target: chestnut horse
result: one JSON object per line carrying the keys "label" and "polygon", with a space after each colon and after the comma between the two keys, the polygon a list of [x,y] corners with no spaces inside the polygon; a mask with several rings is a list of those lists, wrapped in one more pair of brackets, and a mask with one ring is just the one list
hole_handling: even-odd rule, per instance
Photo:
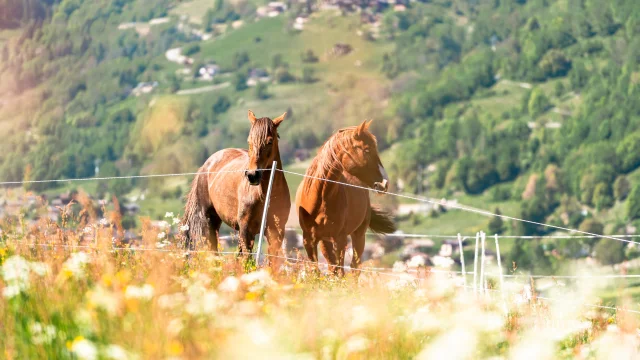
{"label": "chestnut horse", "polygon": [[365,242],[365,235],[368,228],[379,233],[389,233],[395,231],[395,225],[390,216],[371,205],[368,190],[340,184],[336,182],[346,183],[381,191],[386,191],[388,187],[388,179],[378,154],[376,137],[368,130],[370,123],[365,121],[361,125],[342,129],[328,139],[310,165],[296,195],[296,206],[303,235],[305,249],[311,261],[317,261],[317,245],[321,242],[321,249],[335,275],[339,271],[344,276],[344,260],[347,243],[347,236],[351,236],[354,253],[351,266],[357,268],[361,263]]}
{"label": "chestnut horse", "polygon": [[[223,149],[213,154],[198,171],[188,195],[182,223],[189,227],[185,234],[185,246],[191,248],[207,232],[211,250],[218,251],[218,233],[222,221],[239,232],[239,249],[241,253],[253,252],[254,237],[259,233],[271,169],[273,161],[277,161],[277,169],[283,169],[279,152],[277,128],[285,118],[286,113],[272,120],[266,117],[258,118],[249,110],[248,115],[251,125],[248,140],[248,151],[243,149]],[[291,204],[288,186],[282,171],[275,171],[265,232],[269,245],[269,254],[276,254],[280,249],[284,235],[284,230],[289,214]]]}

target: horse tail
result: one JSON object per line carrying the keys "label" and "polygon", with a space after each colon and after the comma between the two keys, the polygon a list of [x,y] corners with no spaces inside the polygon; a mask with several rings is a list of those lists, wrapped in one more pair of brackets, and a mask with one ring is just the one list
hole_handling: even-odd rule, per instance
{"label": "horse tail", "polygon": [[390,213],[384,211],[377,207],[371,206],[371,217],[369,227],[374,233],[387,234],[395,232],[397,228]]}
{"label": "horse tail", "polygon": [[191,188],[186,198],[186,202],[182,224],[188,226],[188,230],[185,231],[184,236],[185,241],[184,245],[186,249],[194,248],[195,243],[203,236],[208,225],[207,212],[212,205],[208,192],[207,174],[201,172],[202,167],[199,172],[195,177],[192,182]]}

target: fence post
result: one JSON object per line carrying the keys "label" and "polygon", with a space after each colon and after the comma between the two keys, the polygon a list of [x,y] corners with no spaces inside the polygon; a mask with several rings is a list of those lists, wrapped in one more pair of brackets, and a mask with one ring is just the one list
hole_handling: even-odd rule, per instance
{"label": "fence post", "polygon": [[476,236],[475,250],[474,261],[474,265],[473,284],[473,288],[474,294],[478,295],[477,294],[477,290],[478,266],[478,260],[479,240],[479,234],[477,231]]}
{"label": "fence post", "polygon": [[486,292],[485,275],[485,243],[486,237],[484,232],[481,232],[481,252],[482,250],[481,257],[481,265],[480,276],[481,294],[484,296]]}
{"label": "fence post", "polygon": [[462,239],[460,234],[459,232],[457,236],[458,238],[459,248],[460,254],[460,258],[462,270],[463,281],[463,285],[465,289],[465,292],[467,292],[467,286],[466,275],[464,258],[463,249]]}
{"label": "fence post", "polygon": [[505,313],[507,313],[507,309],[505,300],[504,291],[503,270],[501,264],[501,257],[499,245],[499,239],[498,234],[494,234],[495,241],[497,258],[497,262],[499,271],[500,279],[500,284],[501,298],[503,305],[503,306]]}
{"label": "fence post", "polygon": [[276,170],[277,161],[273,161],[270,176],[267,192],[265,200],[262,219],[260,231],[259,235],[258,246],[256,254],[256,265],[259,266],[259,262],[261,250],[262,241],[264,236],[264,232],[266,225],[267,218],[271,192],[273,183],[274,177]]}

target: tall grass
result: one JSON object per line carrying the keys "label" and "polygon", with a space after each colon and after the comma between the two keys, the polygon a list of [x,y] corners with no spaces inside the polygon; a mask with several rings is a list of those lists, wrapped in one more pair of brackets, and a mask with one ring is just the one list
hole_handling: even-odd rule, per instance
{"label": "tall grass", "polygon": [[[183,359],[214,358],[391,359],[543,358],[629,358],[638,352],[637,318],[627,313],[581,307],[579,298],[561,298],[566,301],[550,302],[535,299],[535,295],[513,290],[507,296],[507,313],[497,292],[479,298],[460,285],[460,279],[437,273],[424,272],[418,277],[405,273],[381,272],[350,273],[344,279],[325,275],[306,262],[286,262],[276,272],[268,267],[257,269],[236,256],[217,256],[210,252],[197,252],[186,255],[170,241],[151,230],[144,231],[142,248],[155,250],[115,249],[109,225],[104,220],[96,225],[67,230],[55,224],[43,224],[30,232],[18,225],[4,225],[0,247],[0,343],[2,358],[13,359],[75,358],[82,359]],[[81,236],[92,235],[83,242]]]}

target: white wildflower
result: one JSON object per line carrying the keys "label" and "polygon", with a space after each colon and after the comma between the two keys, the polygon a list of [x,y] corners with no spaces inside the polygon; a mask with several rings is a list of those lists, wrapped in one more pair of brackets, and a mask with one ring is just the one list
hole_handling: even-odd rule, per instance
{"label": "white wildflower", "polygon": [[70,258],[63,263],[63,271],[66,275],[74,277],[78,279],[84,278],[86,266],[91,262],[87,253],[81,252],[71,254]]}
{"label": "white wildflower", "polygon": [[36,262],[31,263],[17,254],[8,258],[0,268],[0,274],[4,280],[5,286],[2,292],[5,298],[13,298],[29,288],[30,284],[30,273],[32,272],[38,275],[43,276],[50,270],[47,264]]}
{"label": "white wildflower", "polygon": [[223,280],[220,284],[218,288],[220,291],[232,293],[236,292],[239,288],[241,283],[240,282],[240,281],[237,277],[233,276],[229,276]]}
{"label": "white wildflower", "polygon": [[214,313],[217,309],[219,304],[218,301],[219,297],[216,293],[212,291],[208,291],[203,288],[198,289],[188,289],[189,296],[189,300],[185,306],[185,310],[188,314],[193,315],[209,315]]}
{"label": "white wildflower", "polygon": [[126,287],[125,294],[125,298],[129,299],[133,298],[143,300],[151,300],[154,293],[154,289],[152,285],[148,284],[144,284],[144,285],[139,287],[130,285]]}
{"label": "white wildflower", "polygon": [[127,353],[123,348],[118,345],[117,345],[111,344],[113,345],[108,345],[104,351],[104,354],[107,359],[116,360],[125,360],[130,358]]}
{"label": "white wildflower", "polygon": [[3,297],[10,299],[20,294],[21,290],[19,286],[15,285],[9,285],[4,287],[2,293]]}
{"label": "white wildflower", "polygon": [[172,218],[174,217],[174,213],[172,212],[166,212],[165,214],[165,218]]}
{"label": "white wildflower", "polygon": [[366,350],[370,347],[371,343],[369,340],[361,335],[354,335],[347,340],[340,348],[338,351],[337,358],[350,358],[354,355],[351,355]]}
{"label": "white wildflower", "polygon": [[82,360],[93,360],[98,358],[98,352],[96,346],[90,341],[83,338],[79,338],[81,339],[74,340],[71,347],[71,351],[76,354],[77,357]]}
{"label": "white wildflower", "polygon": [[187,224],[180,226],[180,231],[184,232],[189,231],[189,225]]}
{"label": "white wildflower", "polygon": [[88,234],[92,233],[93,229],[91,226],[86,226],[83,230],[84,233],[87,234]]}
{"label": "white wildflower", "polygon": [[350,329],[354,331],[362,330],[367,328],[375,322],[375,317],[374,313],[363,306],[359,305],[360,306],[354,306],[351,310],[351,318]]}
{"label": "white wildflower", "polygon": [[106,311],[110,315],[115,315],[120,307],[120,298],[116,296],[113,292],[106,290],[103,286],[98,285],[91,291],[87,294],[90,305],[91,304]]}
{"label": "white wildflower", "polygon": [[170,320],[167,328],[167,332],[172,335],[175,336],[179,335],[180,333],[184,328],[184,324],[182,319],[180,318],[177,318]]}
{"label": "white wildflower", "polygon": [[180,222],[180,218],[176,217],[174,217],[172,223],[174,225],[179,224]]}
{"label": "white wildflower", "polygon": [[248,286],[250,291],[255,291],[263,289],[273,283],[273,281],[270,276],[268,272],[264,270],[255,271],[247,274],[242,274],[241,281]]}
{"label": "white wildflower", "polygon": [[455,359],[463,359],[472,358],[472,356],[476,350],[477,338],[476,334],[471,331],[460,326],[453,329],[439,336],[429,343],[425,349],[418,354],[417,359],[436,359],[440,358]]}
{"label": "white wildflower", "polygon": [[163,220],[158,223],[158,226],[161,228],[169,227],[169,223],[168,222]]}
{"label": "white wildflower", "polygon": [[50,268],[48,264],[40,262],[31,262],[30,267],[32,272],[40,276],[44,276],[50,272]]}
{"label": "white wildflower", "polygon": [[47,344],[52,342],[56,336],[56,328],[52,325],[48,325],[44,326],[37,322],[35,322],[30,325],[29,329],[31,334],[33,343],[37,345],[42,344]]}
{"label": "white wildflower", "polygon": [[158,306],[165,309],[169,309],[177,307],[183,304],[186,300],[185,296],[181,293],[177,293],[173,294],[167,294],[163,295],[158,298]]}
{"label": "white wildflower", "polygon": [[102,218],[99,222],[99,224],[103,226],[107,226],[109,225],[109,221],[105,218]]}
{"label": "white wildflower", "polygon": [[166,235],[166,233],[164,232],[160,232],[159,234],[158,232],[157,238],[160,239],[164,239]]}

